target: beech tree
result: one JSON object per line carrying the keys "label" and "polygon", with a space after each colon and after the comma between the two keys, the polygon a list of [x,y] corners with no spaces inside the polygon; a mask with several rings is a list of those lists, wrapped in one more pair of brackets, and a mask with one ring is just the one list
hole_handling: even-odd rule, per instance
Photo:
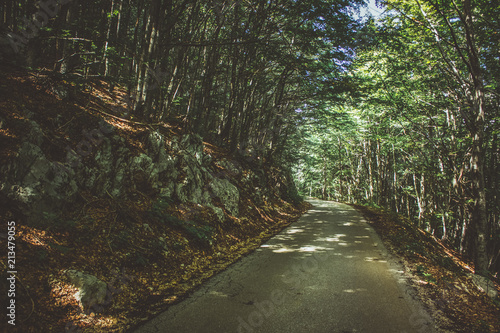
{"label": "beech tree", "polygon": [[[325,160],[313,165],[306,162],[301,163],[298,171],[302,178],[298,183],[303,193],[353,202],[368,202],[410,216],[418,224],[436,236],[453,244],[459,250],[474,259],[476,272],[486,274],[488,268],[493,271],[500,270],[498,179],[498,112],[499,98],[498,73],[498,46],[498,5],[487,2],[453,1],[416,1],[386,1],[388,13],[380,22],[368,21],[360,32],[367,43],[356,49],[356,59],[342,80],[348,92],[338,92],[329,99],[336,102],[329,107],[330,121],[337,124],[335,132],[322,117],[315,115],[314,120],[330,130],[326,142],[333,153],[324,155],[330,177],[318,178],[316,188],[310,189],[311,172],[324,170]],[[304,156],[315,154],[311,147],[304,147]],[[308,131],[306,136],[315,137],[319,135],[313,131]],[[347,115],[353,125],[347,126],[345,120]],[[325,136],[317,147],[324,147]]]}

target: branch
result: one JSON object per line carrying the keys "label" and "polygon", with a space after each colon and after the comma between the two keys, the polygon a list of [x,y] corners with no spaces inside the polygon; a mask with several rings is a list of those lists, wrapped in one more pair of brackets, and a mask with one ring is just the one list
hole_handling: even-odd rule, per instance
{"label": "branch", "polygon": [[135,125],[146,126],[162,126],[162,123],[145,123],[137,122],[129,120],[113,115],[97,109],[93,107],[89,107],[89,109],[100,113],[108,117],[110,117],[118,120],[122,122],[124,122]]}
{"label": "branch", "polygon": [[51,39],[68,40],[84,41],[89,42],[94,42],[94,40],[87,39],[83,38],[71,37],[64,37],[50,36],[52,37],[47,37],[44,39]]}
{"label": "branch", "polygon": [[65,60],[65,59],[73,57],[79,55],[94,55],[97,53],[93,52],[77,52],[79,53],[75,53],[65,57],[55,62],[58,63],[59,63]]}
{"label": "branch", "polygon": [[446,53],[441,44],[442,39],[439,33],[432,23],[428,17],[421,4],[420,1],[417,0],[417,3],[422,14],[434,35],[438,48],[441,54],[442,58],[452,71],[454,75],[461,84],[471,84],[461,76],[459,71],[452,60],[448,59]]}

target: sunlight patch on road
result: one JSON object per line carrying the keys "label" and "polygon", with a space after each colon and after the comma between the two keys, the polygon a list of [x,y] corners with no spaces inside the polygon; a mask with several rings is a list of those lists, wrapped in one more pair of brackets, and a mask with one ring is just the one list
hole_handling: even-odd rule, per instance
{"label": "sunlight patch on road", "polygon": [[323,251],[328,250],[324,247],[316,246],[304,246],[306,247],[301,247],[299,250],[299,252],[312,252]]}
{"label": "sunlight patch on road", "polygon": [[282,248],[273,250],[274,253],[288,253],[297,251],[297,249],[293,249],[285,247]]}
{"label": "sunlight patch on road", "polygon": [[348,293],[364,292],[365,292],[368,290],[364,288],[357,288],[355,289],[347,289],[343,290],[343,292]]}
{"label": "sunlight patch on road", "polygon": [[208,294],[216,296],[221,297],[227,298],[228,296],[228,295],[218,291],[212,291]]}
{"label": "sunlight patch on road", "polygon": [[384,263],[388,261],[385,260],[381,260],[380,258],[374,257],[365,257],[364,260],[370,262],[382,262]]}
{"label": "sunlight patch on road", "polygon": [[325,242],[339,242],[340,240],[339,236],[340,237],[344,237],[346,235],[336,235],[333,237],[321,237],[316,239],[316,241]]}
{"label": "sunlight patch on road", "polygon": [[298,252],[302,253],[307,252],[305,253],[316,252],[323,252],[331,249],[326,248],[321,246],[315,246],[311,245],[305,246],[298,248],[292,248],[284,246],[278,245],[268,245],[264,246],[260,246],[269,248],[275,253],[285,253]]}
{"label": "sunlight patch on road", "polygon": [[293,234],[301,232],[304,232],[304,229],[296,228],[292,228],[285,233],[289,234]]}

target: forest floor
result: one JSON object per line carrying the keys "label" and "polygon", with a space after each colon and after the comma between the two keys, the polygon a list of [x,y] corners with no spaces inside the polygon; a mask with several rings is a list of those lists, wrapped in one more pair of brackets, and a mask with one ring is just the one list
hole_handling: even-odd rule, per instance
{"label": "forest floor", "polygon": [[[418,296],[429,310],[439,328],[443,332],[486,333],[500,333],[500,301],[492,300],[477,288],[468,275],[474,272],[473,264],[469,261],[462,257],[447,244],[418,228],[409,221],[394,214],[387,213],[382,210],[359,205],[352,205],[362,212],[369,223],[378,233],[387,249],[394,255],[400,259],[400,263],[404,266],[405,272],[410,278],[411,285],[415,288]],[[500,291],[499,281],[495,280],[496,286]]]}
{"label": "forest floor", "polygon": [[[32,225],[25,222],[19,209],[9,204],[7,198],[0,198],[0,220],[4,230],[0,231],[0,247],[7,249],[7,221],[16,221],[16,326],[7,325],[6,316],[0,323],[0,331],[29,333],[50,332],[60,333],[109,332],[123,332],[151,318],[185,297],[204,281],[256,248],[263,242],[297,219],[309,206],[306,202],[296,206],[281,200],[272,199],[262,205],[252,202],[250,193],[240,192],[240,215],[223,223],[214,222],[214,214],[199,205],[174,202],[160,202],[148,193],[135,190],[126,201],[110,197],[97,197],[88,192],[80,191],[78,202],[73,206],[64,208],[60,216],[46,216],[40,211],[40,220]],[[85,90],[75,84],[43,72],[12,71],[0,65],[0,116],[4,119],[0,126],[0,157],[4,163],[14,157],[25,135],[25,110],[29,110],[45,135],[44,148],[53,160],[64,161],[65,149],[81,132],[81,125],[94,128],[98,118],[112,123],[131,148],[141,152],[144,136],[151,127],[134,118],[122,119],[129,108],[125,89],[116,87],[112,90],[107,82],[98,80],[87,85]],[[95,312],[85,313],[75,296],[77,289],[68,283],[65,272],[69,269],[90,273],[108,284],[108,291],[105,304]],[[191,233],[175,224],[166,225],[164,221],[151,217],[152,212],[159,209],[173,221],[185,220],[193,210],[218,229],[210,245],[200,240],[196,233]],[[183,130],[177,121],[154,124],[167,137],[181,134]],[[1,271],[0,291],[7,293],[7,250],[0,252]],[[224,149],[205,143],[205,150],[216,159],[233,158]],[[154,235],[164,236],[164,243],[150,242]]]}

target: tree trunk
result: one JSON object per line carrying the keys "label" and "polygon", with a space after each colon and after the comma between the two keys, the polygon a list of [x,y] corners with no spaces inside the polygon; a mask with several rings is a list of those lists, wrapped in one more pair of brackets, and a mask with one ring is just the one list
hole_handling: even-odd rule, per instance
{"label": "tree trunk", "polygon": [[104,76],[108,77],[109,73],[109,58],[108,53],[109,43],[111,36],[112,23],[113,19],[115,5],[115,1],[113,0],[111,2],[111,8],[109,13],[107,30],[106,39],[104,47],[104,63],[105,65]]}
{"label": "tree trunk", "polygon": [[484,175],[484,127],[485,117],[484,110],[485,104],[483,78],[477,48],[475,42],[475,38],[470,0],[464,0],[465,24],[468,55],[470,66],[470,75],[473,83],[472,96],[472,101],[473,105],[471,119],[475,119],[470,127],[473,140],[471,158],[471,178],[473,187],[474,205],[472,220],[476,234],[475,255],[475,269],[477,273],[486,274],[488,267],[487,242],[488,240],[487,230],[488,222],[487,217],[486,194]]}
{"label": "tree trunk", "polygon": [[[70,47],[70,41],[66,40],[64,40],[63,45],[62,59],[61,63],[60,70],[59,72],[62,74],[66,74],[69,68],[70,54],[71,45]],[[66,23],[66,27],[69,28],[72,18],[72,10],[73,4],[70,3],[67,8],[65,21]]]}

